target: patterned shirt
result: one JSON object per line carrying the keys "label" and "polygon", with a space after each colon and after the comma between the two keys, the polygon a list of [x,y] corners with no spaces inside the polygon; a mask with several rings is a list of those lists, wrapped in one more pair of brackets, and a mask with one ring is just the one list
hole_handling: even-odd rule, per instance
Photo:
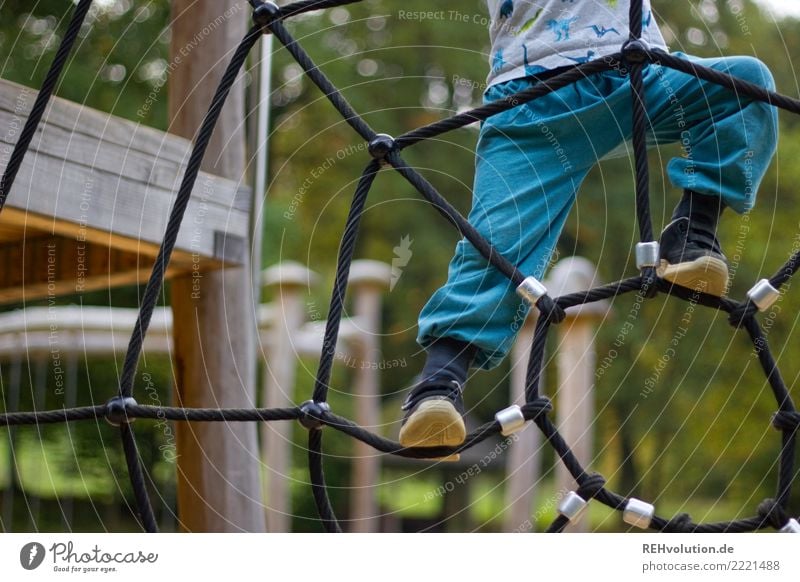
{"label": "patterned shirt", "polygon": [[[629,0],[487,0],[490,16],[491,70],[487,81],[489,85],[536,74],[555,68],[582,63],[617,52],[629,35]],[[642,36],[652,48],[668,49],[654,19],[649,0],[644,0]]]}

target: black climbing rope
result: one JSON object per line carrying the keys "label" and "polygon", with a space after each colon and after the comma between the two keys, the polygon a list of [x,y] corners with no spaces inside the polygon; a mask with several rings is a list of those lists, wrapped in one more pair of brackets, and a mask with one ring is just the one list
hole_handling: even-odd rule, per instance
{"label": "black climbing rope", "polygon": [[58,48],[16,144],[0,181],[0,212],[2,210],[37,128],[52,95],[93,0],[81,0],[75,8],[66,32]]}

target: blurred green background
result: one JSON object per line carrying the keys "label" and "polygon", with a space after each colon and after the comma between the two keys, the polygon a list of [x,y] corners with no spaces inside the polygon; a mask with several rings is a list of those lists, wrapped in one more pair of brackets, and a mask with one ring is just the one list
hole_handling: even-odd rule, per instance
{"label": "blurred green background", "polygon": [[[758,502],[774,493],[779,438],[768,422],[776,406],[746,336],[734,333],[722,314],[697,309],[676,356],[660,373],[651,394],[641,396],[687,309],[686,303],[663,297],[646,302],[622,346],[613,346],[636,300],[631,295],[613,300],[611,315],[600,326],[597,339],[598,365],[614,350],[619,355],[597,375],[596,464],[614,490],[656,501],[660,515],[689,512],[698,522],[752,515]],[[378,130],[395,135],[479,104],[489,56],[483,1],[439,0],[435,9],[470,15],[466,23],[449,19],[409,22],[398,11],[430,10],[430,1],[367,0],[361,3],[292,20],[287,26],[358,111]],[[264,267],[291,258],[321,274],[324,283],[306,300],[322,318],[334,272],[336,252],[355,182],[368,159],[362,143],[283,50],[274,49],[269,191],[264,218]],[[4,531],[133,530],[131,495],[116,431],[102,424],[78,423],[71,427],[53,426],[0,431],[0,511]],[[395,289],[386,296],[382,348],[385,359],[405,358],[408,365],[381,374],[387,421],[397,418],[397,400],[423,362],[414,340],[417,314],[432,290],[442,283],[457,235],[400,177],[386,171],[379,176],[369,199],[356,256],[391,263],[396,245],[409,236],[412,256]],[[149,92],[167,78],[169,1],[98,0],[56,94],[134,121]],[[671,49],[704,56],[746,54],[766,61],[783,93],[798,95],[796,60],[800,51],[800,21],[771,19],[750,0],[653,0],[653,6]],[[721,239],[735,266],[732,295],[741,298],[757,279],[770,275],[787,259],[799,233],[800,119],[781,112],[780,150],[761,188],[757,207],[746,219],[730,214],[724,218]],[[586,181],[558,248],[558,256],[582,255],[595,262],[604,282],[635,274],[632,251],[638,238],[634,212],[632,162],[623,159],[600,164]],[[498,530],[503,508],[502,471],[484,472],[469,485],[469,513],[448,519],[443,497],[425,498],[448,477],[437,468],[390,466],[384,469],[380,496],[384,509],[399,518],[402,529]],[[69,16],[70,2],[6,0],[0,3],[0,76],[36,88],[46,72]],[[469,208],[476,129],[460,130],[408,149],[404,156],[465,214]],[[799,374],[797,316],[800,296],[790,285],[768,315],[770,340],[786,382],[793,386]],[[138,441],[158,492],[154,499],[162,529],[174,530],[174,465],[158,453],[166,433],[149,422],[138,422]],[[16,373],[2,362],[3,409],[16,390],[19,411],[59,406],[43,388],[55,378],[37,362],[24,362]],[[508,402],[508,363],[473,379],[467,399],[476,420],[485,421]],[[79,361],[78,404],[105,401],[116,387],[119,361]],[[326,466],[336,510],[346,516],[351,440],[332,433],[326,439]],[[676,147],[651,152],[652,212],[656,231],[666,223],[677,196],[662,171]],[[319,531],[306,476],[304,447],[297,446],[292,486],[296,530]],[[151,374],[163,403],[170,400],[172,376],[169,362],[147,357],[139,372]],[[552,453],[546,451],[537,520],[541,525],[552,517]],[[82,296],[82,303],[136,307],[138,292],[129,288]],[[592,528],[607,531],[624,530],[624,523],[601,508],[593,508]],[[166,130],[166,99],[159,99],[143,123]],[[310,394],[316,362],[309,360],[302,366],[296,393]],[[351,417],[353,402],[344,392],[331,397],[335,411]],[[348,376],[339,366],[332,382],[346,391]],[[327,157],[335,160],[318,178],[312,176]],[[311,175],[310,186],[301,198],[296,194]],[[548,359],[548,377],[556,377],[553,363]]]}

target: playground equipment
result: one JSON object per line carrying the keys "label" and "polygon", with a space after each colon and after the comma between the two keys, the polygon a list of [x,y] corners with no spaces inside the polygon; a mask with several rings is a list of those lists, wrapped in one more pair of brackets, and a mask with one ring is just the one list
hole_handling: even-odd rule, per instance
{"label": "playground equipment", "polygon": [[[261,341],[267,348],[264,372],[264,403],[269,408],[292,407],[300,398],[294,392],[298,357],[303,356],[317,356],[322,348],[325,321],[304,321],[308,318],[307,289],[316,283],[318,276],[301,265],[294,263],[283,263],[264,271],[264,285],[275,287],[277,292],[271,328],[261,332]],[[389,286],[391,278],[391,266],[377,261],[354,261],[351,276],[353,303],[352,317],[342,320],[342,331],[335,346],[336,360],[356,363],[352,368],[353,393],[356,398],[355,417],[359,424],[377,429],[380,424],[380,374],[377,366],[363,365],[381,361],[380,343],[382,295]],[[267,468],[267,523],[269,531],[291,531],[291,509],[289,491],[289,464],[291,448],[291,425],[283,423],[278,425],[264,424],[262,430],[265,464]],[[351,531],[373,532],[378,530],[379,512],[374,487],[380,477],[380,459],[363,443],[357,442],[353,452],[354,462],[351,483]]]}
{"label": "playground equipment", "polygon": [[[5,397],[10,411],[17,409],[20,367],[23,361],[36,368],[51,367],[58,378],[63,378],[63,402],[67,409],[76,405],[76,376],[83,360],[123,355],[138,312],[134,309],[100,306],[70,305],[29,308],[0,314],[0,362],[15,372]],[[326,321],[314,318],[317,306],[309,304],[309,292],[319,286],[319,276],[299,263],[284,262],[261,272],[262,288],[273,291],[273,302],[259,305],[257,312],[259,359],[262,364],[262,401],[268,408],[293,406],[301,396],[294,393],[299,359],[318,356]],[[335,355],[351,373],[356,400],[355,419],[363,426],[377,428],[380,424],[380,369],[375,363],[382,361],[380,346],[382,298],[391,280],[391,266],[371,259],[353,262],[350,283],[353,299],[352,316],[343,320]],[[607,307],[594,303],[595,308],[567,310],[571,321],[562,328],[563,336],[556,347],[559,369],[554,389],[560,401],[558,423],[582,460],[587,463],[592,460],[591,433],[592,406],[594,337],[597,318],[605,313]],[[290,492],[291,425],[284,423],[262,426],[261,456],[266,472],[264,499],[268,532],[291,531],[292,510]],[[509,448],[506,460],[504,530],[519,529],[519,515],[527,515],[536,500],[536,486],[541,476],[541,440],[538,432],[527,427]],[[379,531],[380,511],[375,485],[380,480],[381,458],[358,440],[354,445],[349,522],[351,531],[370,532]],[[573,291],[589,288],[596,277],[592,263],[574,256],[556,264],[547,283],[551,288]],[[168,357],[174,352],[172,313],[169,308],[156,308],[142,351],[147,354]],[[514,349],[511,385],[511,401],[524,404],[524,375],[536,317],[535,313],[526,320]],[[557,482],[558,490],[567,490],[574,486],[571,477],[562,471]],[[41,401],[43,373],[35,373],[37,399]],[[575,523],[574,531],[584,527],[586,523]],[[13,497],[13,487],[7,495]]]}
{"label": "playground equipment", "polygon": [[[558,398],[557,426],[581,463],[590,465],[594,458],[594,419],[595,337],[598,324],[607,314],[610,308],[604,301],[578,306],[565,310],[567,319],[559,329],[558,340],[554,350],[557,363],[557,378],[551,383]],[[519,432],[519,438],[510,447],[508,458],[504,529],[510,533],[519,529],[519,516],[529,513],[536,499],[536,486],[541,474],[541,435],[529,426]],[[567,257],[554,265],[544,285],[557,291],[559,295],[585,291],[598,284],[598,278],[594,265],[583,257]],[[534,310],[523,325],[512,350],[511,391],[511,402],[521,406],[525,403],[525,374],[530,361],[530,348],[538,317]],[[556,490],[569,491],[578,486],[564,466],[557,466]],[[586,532],[588,527],[585,516],[580,516],[569,525],[569,531]]]}
{"label": "playground equipment", "polygon": [[[35,366],[52,367],[60,381],[56,389],[62,388],[65,407],[74,407],[77,399],[75,380],[83,358],[104,358],[123,354],[137,318],[137,309],[71,305],[28,308],[0,314],[0,360],[17,372],[23,360]],[[293,390],[298,359],[303,356],[317,356],[321,348],[325,320],[307,321],[309,288],[316,284],[318,276],[300,264],[287,262],[262,272],[263,286],[276,288],[276,301],[258,307],[259,352],[264,378],[262,400],[268,406],[294,406],[296,402]],[[336,350],[339,359],[360,364],[351,367],[353,384],[360,399],[354,415],[362,425],[374,427],[379,426],[380,376],[377,366],[361,364],[380,361],[381,297],[390,284],[391,266],[377,261],[363,260],[353,263],[353,317],[344,320]],[[269,532],[291,531],[291,508],[289,487],[291,425],[263,425],[262,456],[268,478],[265,492],[266,518]],[[380,474],[380,457],[369,453],[364,444],[356,442],[353,455],[357,460],[352,474],[351,515],[354,531],[377,531],[379,511],[374,486]],[[172,311],[167,308],[156,308],[143,347],[145,353],[169,357],[174,352]],[[19,383],[18,373],[6,396],[9,410],[16,410]],[[37,395],[41,398],[43,374],[36,374]]]}

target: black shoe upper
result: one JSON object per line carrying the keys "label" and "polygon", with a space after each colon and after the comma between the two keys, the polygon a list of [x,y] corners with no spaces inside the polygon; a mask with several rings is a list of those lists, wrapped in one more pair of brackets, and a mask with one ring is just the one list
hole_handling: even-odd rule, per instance
{"label": "black shoe upper", "polygon": [[455,380],[433,378],[419,382],[412,388],[402,406],[402,410],[405,411],[404,422],[422,401],[432,398],[448,399],[453,403],[456,409],[460,414],[464,415],[463,392],[463,386]]}
{"label": "black shoe upper", "polygon": [[699,221],[693,221],[688,216],[674,219],[662,232],[660,240],[660,257],[670,264],[676,264],[684,262],[690,262],[702,257],[711,256],[727,262],[715,234],[715,229]]}
{"label": "black shoe upper", "polygon": [[686,189],[681,200],[675,209],[671,221],[662,232],[660,242],[660,257],[670,264],[690,262],[702,257],[711,256],[727,262],[716,236],[717,224],[726,204],[717,196],[703,195]]}

